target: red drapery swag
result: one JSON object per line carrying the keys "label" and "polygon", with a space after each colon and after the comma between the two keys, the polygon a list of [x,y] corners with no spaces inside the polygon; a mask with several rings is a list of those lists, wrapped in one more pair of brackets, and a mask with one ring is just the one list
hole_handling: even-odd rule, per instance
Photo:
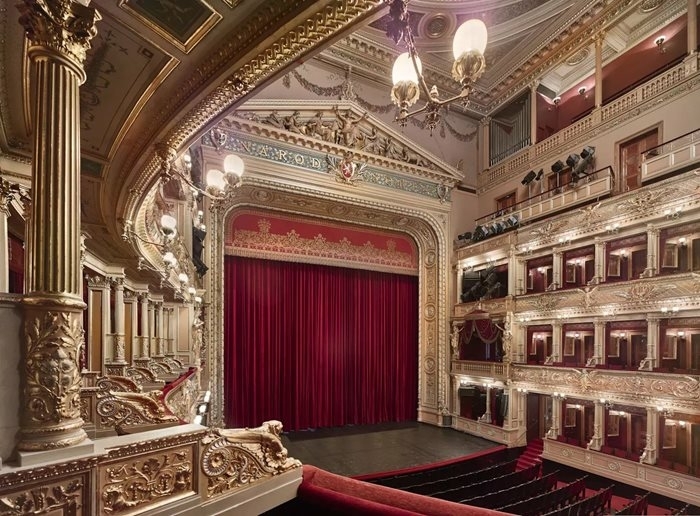
{"label": "red drapery swag", "polygon": [[418,277],[316,265],[226,256],[224,280],[225,304],[224,326],[225,392],[225,413],[228,427],[256,426],[269,419],[279,419],[288,430],[396,421],[415,420],[417,412],[418,368]]}
{"label": "red drapery swag", "polygon": [[500,335],[500,330],[493,323],[490,319],[484,318],[486,319],[480,319],[466,320],[461,330],[462,342],[468,342],[472,339],[472,334],[475,333],[483,344],[491,344],[495,342]]}

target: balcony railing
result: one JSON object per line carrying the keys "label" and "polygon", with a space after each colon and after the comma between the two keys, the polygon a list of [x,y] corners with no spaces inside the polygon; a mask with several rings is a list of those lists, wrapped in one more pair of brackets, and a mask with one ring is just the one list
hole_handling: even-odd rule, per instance
{"label": "balcony railing", "polygon": [[681,136],[675,139],[652,148],[643,153],[642,170],[642,182],[670,173],[700,160],[700,128]]}
{"label": "balcony railing", "polygon": [[478,190],[482,192],[524,173],[529,169],[536,168],[549,156],[558,153],[565,154],[568,148],[577,143],[577,139],[594,129],[605,131],[608,124],[612,127],[615,119],[639,107],[653,98],[670,90],[687,79],[685,64],[681,63],[654,78],[623,96],[616,99],[598,110],[594,110],[591,114],[542,141],[510,156],[497,165],[483,171],[478,174],[477,184]]}
{"label": "balcony railing", "polygon": [[452,360],[451,374],[459,374],[505,380],[508,378],[510,364],[507,363],[495,362],[462,360]]}
{"label": "balcony railing", "polygon": [[515,216],[520,224],[526,221],[550,215],[557,211],[597,199],[612,193],[615,184],[613,169],[609,166],[591,173],[586,177],[577,181],[571,181],[565,184],[537,194],[517,203],[510,208],[489,214],[476,220],[478,225],[497,223],[506,221],[510,217]]}

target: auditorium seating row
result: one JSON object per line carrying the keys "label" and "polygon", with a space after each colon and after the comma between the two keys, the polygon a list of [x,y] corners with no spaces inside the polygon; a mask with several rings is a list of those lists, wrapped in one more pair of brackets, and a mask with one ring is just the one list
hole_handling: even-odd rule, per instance
{"label": "auditorium seating row", "polygon": [[461,488],[467,485],[474,485],[485,481],[489,481],[515,471],[517,460],[499,463],[470,473],[461,474],[438,480],[423,482],[419,484],[407,486],[401,489],[414,493],[431,496],[435,493],[439,493]]}
{"label": "auditorium seating row", "polygon": [[429,496],[451,501],[460,502],[479,496],[484,493],[502,490],[510,488],[522,483],[535,479],[539,474],[541,470],[541,465],[537,464],[528,468],[478,482],[447,490],[430,493],[425,493]]}
{"label": "auditorium seating row", "polygon": [[549,474],[517,485],[467,499],[461,501],[461,503],[492,509],[502,505],[516,502],[524,497],[549,493],[557,484],[557,471]]}
{"label": "auditorium seating row", "polygon": [[616,515],[640,515],[647,514],[648,505],[648,497],[650,493],[646,493],[645,495],[641,496],[636,496],[634,500],[633,500],[621,509],[615,512]]}
{"label": "auditorium seating row", "polygon": [[495,507],[498,511],[525,516],[536,516],[550,512],[576,503],[585,497],[585,482],[586,476],[571,483],[553,491],[546,492],[506,505]]}
{"label": "auditorium seating row", "polygon": [[545,514],[545,516],[592,516],[604,514],[609,514],[611,511],[611,505],[614,486],[610,486],[591,497],[585,498],[573,504],[566,506]]}
{"label": "auditorium seating row", "polygon": [[472,459],[434,468],[397,474],[391,476],[371,479],[369,482],[398,489],[406,489],[410,487],[468,474],[506,461],[508,449],[503,449],[478,457]]}

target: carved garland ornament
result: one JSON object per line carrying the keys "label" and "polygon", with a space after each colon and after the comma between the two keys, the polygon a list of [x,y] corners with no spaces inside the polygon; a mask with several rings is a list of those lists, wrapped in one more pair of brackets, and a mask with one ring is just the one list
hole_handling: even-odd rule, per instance
{"label": "carved garland ornament", "polygon": [[3,516],[37,514],[63,514],[67,515],[80,514],[84,501],[84,481],[81,477],[50,486],[40,486],[21,493],[0,498],[0,512]]}
{"label": "carved garland ornament", "polygon": [[151,456],[134,461],[129,464],[121,464],[106,468],[106,477],[107,483],[102,490],[102,503],[104,513],[113,514],[132,511],[137,507],[153,503],[168,497],[193,490],[193,483],[191,449],[179,449],[165,452],[161,455]]}

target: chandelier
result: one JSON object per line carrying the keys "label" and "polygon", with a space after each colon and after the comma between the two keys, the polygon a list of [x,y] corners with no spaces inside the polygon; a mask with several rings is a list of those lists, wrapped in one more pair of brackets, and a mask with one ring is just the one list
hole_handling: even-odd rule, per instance
{"label": "chandelier", "polygon": [[[485,68],[484,53],[487,41],[487,28],[481,20],[473,19],[466,21],[457,29],[453,41],[453,50],[454,62],[452,68],[452,78],[460,84],[461,92],[451,98],[441,99],[436,85],[428,88],[422,73],[422,64],[415,46],[415,42],[409,19],[407,0],[390,0],[390,19],[386,34],[397,44],[404,44],[408,51],[398,56],[393,66],[391,98],[400,110],[396,120],[404,128],[409,117],[426,111],[425,124],[432,132],[440,120],[440,110],[443,106],[458,101],[466,105],[474,83],[482,74]],[[422,93],[427,99],[422,107],[409,112],[409,108],[419,100]]]}

